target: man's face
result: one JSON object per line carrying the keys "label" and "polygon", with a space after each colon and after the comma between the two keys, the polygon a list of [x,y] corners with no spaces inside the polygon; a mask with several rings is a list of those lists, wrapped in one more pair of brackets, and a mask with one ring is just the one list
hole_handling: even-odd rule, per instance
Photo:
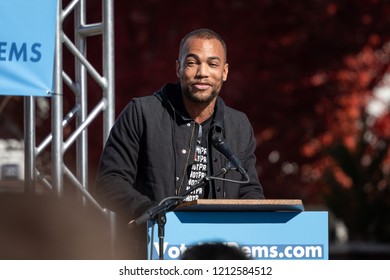
{"label": "man's face", "polygon": [[216,39],[189,38],[185,44],[180,57],[180,61],[176,61],[176,69],[177,75],[180,81],[183,94],[190,100],[197,103],[210,103],[220,92],[223,82],[226,81],[228,72],[228,65],[226,62],[225,53],[222,44]]}

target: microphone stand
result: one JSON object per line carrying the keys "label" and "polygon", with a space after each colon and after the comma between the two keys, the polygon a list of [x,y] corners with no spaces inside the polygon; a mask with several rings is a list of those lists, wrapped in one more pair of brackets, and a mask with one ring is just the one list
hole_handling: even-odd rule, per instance
{"label": "microphone stand", "polygon": [[[162,260],[164,259],[164,252],[163,248],[164,244],[165,229],[166,219],[166,212],[170,211],[177,205],[183,201],[191,192],[201,187],[203,188],[211,179],[224,180],[224,179],[218,177],[226,174],[228,171],[238,169],[234,167],[233,168],[229,162],[226,167],[223,168],[217,173],[213,176],[206,176],[202,178],[199,182],[187,190],[183,192],[180,196],[176,196],[168,197],[164,199],[156,206],[148,210],[141,216],[136,219],[129,222],[127,226],[131,227],[135,225],[143,224],[149,220],[153,220],[158,226],[159,250],[159,259]],[[232,181],[238,183],[245,183],[249,180],[241,182],[239,181]]]}
{"label": "microphone stand", "polygon": [[162,212],[157,215],[158,232],[159,244],[159,260],[163,260],[164,258],[163,253],[164,239],[165,235],[165,231],[166,217],[165,212]]}
{"label": "microphone stand", "polygon": [[[187,195],[198,188],[203,187],[210,181],[211,177],[209,176],[205,176],[196,184],[187,190],[180,196],[173,197],[169,197],[165,199],[156,207],[148,210],[150,217],[148,220],[153,220],[158,226],[159,252],[159,260],[164,260],[164,244],[165,232],[166,216],[166,212],[172,209],[177,205],[183,201]],[[226,173],[228,171],[225,167],[215,176],[220,176]]]}

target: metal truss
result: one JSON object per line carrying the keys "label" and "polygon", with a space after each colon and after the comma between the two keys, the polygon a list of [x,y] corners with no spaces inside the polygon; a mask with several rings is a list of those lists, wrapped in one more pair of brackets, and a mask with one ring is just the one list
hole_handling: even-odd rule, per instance
{"label": "metal truss", "polygon": [[[25,97],[25,132],[25,192],[31,193],[36,192],[36,185],[38,181],[60,197],[64,195],[64,178],[73,184],[81,194],[84,202],[90,202],[109,216],[113,214],[100,207],[88,190],[88,126],[101,114],[103,119],[103,132],[102,139],[104,143],[114,122],[114,32],[114,0],[102,0],[102,22],[90,24],[86,22],[86,0],[71,0],[64,8],[62,0],[58,0],[56,39],[55,71],[54,76],[55,80],[54,89],[51,98],[51,131],[42,142],[37,144],[35,127],[36,123],[35,100],[32,96]],[[101,74],[87,58],[87,39],[92,36],[102,36],[102,69]],[[88,111],[88,88],[87,84],[90,77],[101,89],[101,100],[94,106],[92,110]],[[48,148],[51,147],[51,174],[46,174],[37,168],[36,159]],[[74,74],[70,75],[63,68],[63,53],[65,47],[74,56]],[[64,162],[64,155],[75,144],[75,150],[76,172],[72,171]],[[74,36],[68,36],[63,29],[63,22],[72,15],[74,15]],[[72,109],[64,115],[64,94],[74,94],[75,103]],[[75,124],[73,130],[68,137],[64,140],[64,130],[72,120]],[[98,93],[94,92],[94,97]]]}

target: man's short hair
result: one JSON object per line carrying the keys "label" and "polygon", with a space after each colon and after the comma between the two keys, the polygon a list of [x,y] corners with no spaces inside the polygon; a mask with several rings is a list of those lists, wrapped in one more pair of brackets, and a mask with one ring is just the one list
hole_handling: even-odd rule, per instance
{"label": "man's short hair", "polygon": [[227,49],[226,44],[224,40],[221,35],[210,29],[206,28],[200,28],[202,29],[197,29],[192,31],[184,36],[181,41],[180,43],[179,52],[179,60],[180,60],[183,50],[184,46],[188,39],[192,38],[209,39],[217,39],[222,45],[224,50],[225,56],[225,61],[227,61]]}

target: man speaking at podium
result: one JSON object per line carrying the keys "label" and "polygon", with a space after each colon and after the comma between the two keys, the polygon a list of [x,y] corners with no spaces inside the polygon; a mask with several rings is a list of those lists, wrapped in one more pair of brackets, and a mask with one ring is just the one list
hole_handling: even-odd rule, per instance
{"label": "man speaking at podium", "polygon": [[[167,197],[183,196],[185,201],[200,199],[264,199],[263,191],[255,167],[256,159],[254,154],[256,145],[252,127],[246,115],[227,106],[219,95],[222,85],[227,79],[228,74],[227,51],[225,43],[220,35],[209,29],[198,29],[187,34],[180,43],[179,56],[176,62],[176,71],[179,81],[175,84],[166,84],[152,95],[131,100],[115,122],[102,154],[97,177],[96,195],[102,205],[117,213],[118,224],[124,227],[118,232],[124,239],[118,238],[118,246],[122,246],[116,258],[131,258],[142,259],[146,258],[146,230],[144,225],[138,224],[130,230],[123,230],[130,221],[135,221]],[[221,179],[215,179],[214,174],[222,174]],[[210,178],[203,184],[199,184],[204,178]],[[127,236],[128,242],[122,243]]]}

